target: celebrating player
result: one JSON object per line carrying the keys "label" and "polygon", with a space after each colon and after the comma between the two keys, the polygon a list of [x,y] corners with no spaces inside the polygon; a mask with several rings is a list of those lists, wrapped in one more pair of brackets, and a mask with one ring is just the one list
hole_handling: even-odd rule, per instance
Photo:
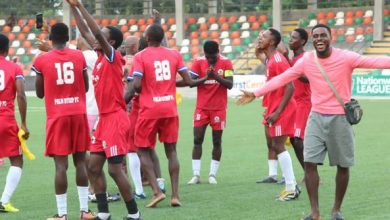
{"label": "celebrating player", "polygon": [[[289,201],[298,198],[300,192],[296,184],[291,158],[284,145],[287,138],[288,137],[293,135],[294,123],[290,118],[295,117],[295,101],[291,99],[293,92],[293,86],[290,82],[286,87],[268,94],[265,98],[267,108],[265,113],[263,122],[266,127],[266,134],[268,134],[271,140],[270,146],[277,155],[278,160],[281,166],[282,172],[285,179],[285,189],[280,193],[279,200],[282,201]],[[267,82],[290,67],[287,59],[276,49],[281,40],[281,35],[277,30],[270,28],[260,34],[258,49],[264,53],[268,59],[267,62]]]}
{"label": "celebrating player", "polygon": [[[95,93],[97,103],[99,111],[99,120],[95,134],[95,139],[91,147],[90,161],[88,166],[95,192],[98,205],[98,218],[105,220],[111,218],[108,206],[106,191],[106,182],[103,172],[103,167],[106,160],[108,161],[108,167],[109,173],[117,185],[126,205],[128,214],[124,219],[139,219],[140,217],[136,202],[132,196],[131,186],[122,168],[122,162],[128,150],[127,138],[129,134],[129,120],[126,113],[125,104],[123,97],[124,85],[122,82],[123,72],[122,68],[124,61],[119,51],[115,51],[122,43],[123,39],[123,35],[117,28],[109,26],[105,27],[100,30],[94,19],[80,2],[76,0],[67,0],[70,4],[79,29],[83,37],[90,43],[96,41],[95,48],[98,52],[98,58],[93,72]],[[87,21],[87,26],[84,22],[83,19]]]}
{"label": "celebrating player", "polygon": [[24,76],[22,71],[18,65],[4,58],[8,55],[9,45],[9,39],[5,35],[0,34],[0,122],[0,158],[8,157],[11,164],[6,178],[4,190],[1,197],[0,204],[0,212],[16,212],[20,211],[9,202],[20,181],[22,173],[23,162],[23,158],[21,153],[20,142],[17,135],[19,129],[15,118],[14,105],[15,98],[16,96],[21,120],[21,129],[23,129],[25,133],[24,137],[26,140],[29,136],[29,131],[26,125],[26,118],[27,104],[24,87]]}
{"label": "celebrating player", "polygon": [[53,158],[56,170],[55,181],[55,188],[57,207],[58,213],[49,220],[67,220],[67,179],[68,155],[72,155],[74,164],[76,168],[76,181],[80,205],[80,219],[92,219],[96,216],[88,210],[88,180],[86,170],[86,161],[85,156],[90,144],[89,130],[86,112],[86,101],[85,94],[88,89],[88,78],[86,70],[86,62],[81,51],[69,49],[65,46],[69,38],[69,29],[64,23],[58,23],[52,26],[49,37],[53,45],[53,50],[38,57],[33,64],[32,70],[36,72],[36,93],[39,98],[45,98],[45,102],[47,118],[46,129],[46,146],[45,155]]}
{"label": "celebrating player", "polygon": [[196,108],[194,114],[194,145],[192,155],[193,178],[187,184],[196,184],[200,183],[200,174],[201,164],[202,146],[206,129],[209,124],[212,128],[213,149],[208,182],[211,184],[217,184],[216,177],[222,153],[222,134],[226,124],[227,94],[227,89],[231,89],[233,86],[233,67],[231,62],[228,58],[224,57],[219,54],[219,46],[217,42],[213,41],[206,41],[203,48],[205,55],[194,60],[190,73],[194,78],[207,77],[207,80],[202,84],[198,85],[197,90],[197,99]]}
{"label": "celebrating player", "polygon": [[153,24],[147,29],[146,36],[148,47],[134,56],[134,85],[135,91],[139,93],[140,109],[136,127],[135,142],[141,157],[141,163],[144,170],[152,187],[154,195],[147,207],[154,207],[165,198],[165,194],[158,187],[151,157],[151,152],[156,140],[156,135],[159,134],[159,140],[164,143],[165,150],[169,163],[169,170],[172,188],[171,206],[180,206],[178,189],[179,165],[176,152],[176,144],[178,137],[178,127],[179,123],[176,102],[176,71],[182,76],[186,84],[191,84],[191,80],[185,67],[181,56],[176,50],[172,50],[161,46],[161,42],[164,37],[164,31],[160,25]]}

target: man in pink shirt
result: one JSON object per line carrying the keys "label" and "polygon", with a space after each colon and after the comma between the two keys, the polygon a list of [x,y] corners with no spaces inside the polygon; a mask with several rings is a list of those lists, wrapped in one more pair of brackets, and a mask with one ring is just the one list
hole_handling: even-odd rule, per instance
{"label": "man in pink shirt", "polygon": [[344,109],[337,100],[328,84],[322,75],[315,62],[316,56],[326,72],[344,102],[348,102],[351,97],[352,73],[354,68],[374,68],[379,69],[390,68],[390,58],[386,57],[380,57],[374,58],[362,56],[354,52],[339,49],[330,46],[331,36],[330,28],[325,25],[319,24],[312,28],[312,38],[315,51],[305,53],[303,57],[292,67],[280,75],[267,82],[265,86],[253,92],[243,91],[243,93],[237,102],[239,104],[246,104],[252,101],[256,98],[264,95],[298,78],[303,75],[306,75],[310,83],[311,93],[312,109],[308,121],[304,142],[305,181],[311,205],[311,214],[303,218],[305,220],[316,219],[320,219],[320,214],[318,204],[318,194],[319,176],[317,170],[317,165],[322,164],[325,157],[326,151],[328,151],[329,162],[331,166],[337,166],[335,202],[332,211],[332,219],[340,220],[344,219],[341,214],[341,205],[348,185],[349,177],[349,169],[354,163],[354,136],[352,127],[346,119]]}

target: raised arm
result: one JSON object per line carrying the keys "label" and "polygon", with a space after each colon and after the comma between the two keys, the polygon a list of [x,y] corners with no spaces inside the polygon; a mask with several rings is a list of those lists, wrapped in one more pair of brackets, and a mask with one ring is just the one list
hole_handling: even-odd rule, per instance
{"label": "raised arm", "polygon": [[[161,16],[158,10],[154,9],[152,11],[152,15],[153,23],[161,26]],[[164,47],[168,47],[168,42],[165,34],[164,33],[164,37],[161,43],[162,46]]]}
{"label": "raised arm", "polygon": [[95,40],[94,36],[92,34],[84,21],[79,11],[75,6],[71,5],[71,10],[73,14],[77,24],[77,26],[81,34],[81,35],[87,42],[92,48],[95,41]]}
{"label": "raised arm", "polygon": [[25,93],[25,89],[24,80],[20,79],[17,79],[16,82],[17,100],[19,110],[21,121],[21,130],[22,128],[25,132],[24,138],[27,139],[28,139],[29,135],[29,131],[26,125],[26,118],[27,106],[27,102]]}
{"label": "raised arm", "polygon": [[94,19],[85,8],[82,3],[81,3],[77,0],[67,0],[71,6],[78,8],[82,16],[86,21],[89,28],[96,39],[99,43],[102,49],[104,54],[108,57],[112,57],[112,53],[114,53],[114,51],[112,47],[104,36]]}

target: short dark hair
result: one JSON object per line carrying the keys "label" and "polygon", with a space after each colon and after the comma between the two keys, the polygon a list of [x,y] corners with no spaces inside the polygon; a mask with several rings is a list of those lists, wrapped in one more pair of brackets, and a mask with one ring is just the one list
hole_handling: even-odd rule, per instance
{"label": "short dark hair", "polygon": [[308,39],[308,34],[305,29],[301,28],[298,28],[293,30],[299,34],[301,36],[299,37],[305,41],[303,45],[305,45],[307,43]]}
{"label": "short dark hair", "polygon": [[4,53],[8,52],[9,48],[9,40],[7,36],[3,34],[0,33],[0,53]]}
{"label": "short dark hair", "polygon": [[329,26],[322,24],[318,24],[316,25],[312,28],[311,32],[312,34],[314,30],[318,28],[326,28],[331,36],[331,30]]}
{"label": "short dark hair", "polygon": [[67,25],[63,23],[55,23],[51,28],[50,34],[49,35],[49,39],[55,42],[63,43],[67,43],[65,42],[69,41],[69,29]]}
{"label": "short dark hair", "polygon": [[219,46],[217,42],[212,40],[207,40],[204,44],[203,49],[205,54],[215,54],[219,52]]}
{"label": "short dark hair", "polygon": [[149,40],[152,41],[156,42],[161,43],[164,38],[164,31],[161,26],[161,25],[156,24],[152,24],[147,28],[147,32],[146,35],[147,35]]}
{"label": "short dark hair", "polygon": [[274,37],[275,43],[275,48],[281,41],[281,36],[280,32],[275,29],[271,28],[267,29],[270,31],[272,36]]}
{"label": "short dark hair", "polygon": [[118,28],[111,26],[106,26],[107,29],[109,29],[110,40],[114,40],[115,42],[114,46],[113,44],[112,47],[113,45],[114,49],[116,49],[121,46],[121,45],[123,41],[123,34]]}

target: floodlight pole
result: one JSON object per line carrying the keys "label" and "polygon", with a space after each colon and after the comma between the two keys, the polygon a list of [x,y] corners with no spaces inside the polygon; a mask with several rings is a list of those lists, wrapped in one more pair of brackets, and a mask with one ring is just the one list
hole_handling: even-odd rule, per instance
{"label": "floodlight pole", "polygon": [[217,14],[217,0],[208,0],[208,13],[211,14]]}
{"label": "floodlight pole", "polygon": [[383,39],[384,25],[383,12],[384,4],[384,0],[375,0],[374,9],[374,21],[373,19],[374,27],[373,40],[376,41],[384,40]]}
{"label": "floodlight pole", "polygon": [[143,3],[143,15],[148,15],[149,17],[152,13],[153,4],[152,0],[144,0]]}
{"label": "floodlight pole", "polygon": [[95,0],[95,15],[99,17],[103,16],[104,0]]}
{"label": "floodlight pole", "polygon": [[176,28],[176,45],[181,45],[184,38],[184,13],[183,0],[175,0],[175,10]]}
{"label": "floodlight pole", "polygon": [[281,28],[282,12],[281,14],[282,8],[281,0],[274,0],[272,1],[273,3],[272,11],[273,19],[273,23],[272,27],[277,30],[281,32],[282,31]]}
{"label": "floodlight pole", "polygon": [[308,0],[307,3],[308,5],[307,6],[308,10],[317,10],[317,2],[318,4],[317,0]]}

